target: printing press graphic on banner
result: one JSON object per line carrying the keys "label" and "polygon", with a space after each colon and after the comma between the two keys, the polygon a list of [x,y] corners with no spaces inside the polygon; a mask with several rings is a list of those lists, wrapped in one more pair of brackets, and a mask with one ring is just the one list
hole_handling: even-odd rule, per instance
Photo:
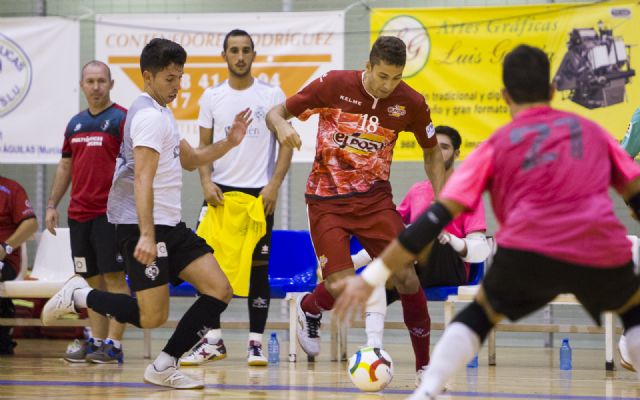
{"label": "printing press graphic on banner", "polygon": [[568,49],[554,78],[557,91],[569,91],[568,99],[589,109],[606,107],[623,102],[625,98],[625,86],[630,83],[630,78],[634,76],[635,72],[631,67],[629,56],[629,46],[625,44],[622,37],[614,37],[612,31],[599,22],[598,30],[591,28],[577,28],[572,30],[567,45]]}

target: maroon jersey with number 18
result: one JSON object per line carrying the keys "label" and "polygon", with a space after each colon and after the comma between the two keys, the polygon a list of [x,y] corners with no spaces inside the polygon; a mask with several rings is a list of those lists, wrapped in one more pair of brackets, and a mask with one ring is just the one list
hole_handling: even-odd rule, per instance
{"label": "maroon jersey with number 18", "polygon": [[380,183],[388,184],[393,151],[399,132],[404,131],[412,132],[422,148],[437,146],[437,142],[428,107],[423,96],[402,81],[387,99],[377,99],[370,95],[364,88],[362,71],[331,71],[312,82],[295,95],[287,99],[286,108],[291,114],[304,121],[314,114],[319,114],[319,120],[315,158],[306,189],[306,198],[333,198],[368,192]]}

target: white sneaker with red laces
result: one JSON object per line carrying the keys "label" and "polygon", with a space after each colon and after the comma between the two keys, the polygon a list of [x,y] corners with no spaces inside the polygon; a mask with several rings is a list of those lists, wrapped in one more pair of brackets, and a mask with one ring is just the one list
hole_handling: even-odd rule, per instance
{"label": "white sneaker with red laces", "polygon": [[268,359],[264,356],[261,343],[257,341],[251,340],[248,347],[248,357],[247,362],[249,366],[264,366],[268,365]]}
{"label": "white sneaker with red laces", "polygon": [[182,366],[196,366],[226,358],[227,354],[226,348],[222,339],[220,339],[214,344],[210,343],[206,337],[195,346],[187,356],[180,358],[179,363]]}

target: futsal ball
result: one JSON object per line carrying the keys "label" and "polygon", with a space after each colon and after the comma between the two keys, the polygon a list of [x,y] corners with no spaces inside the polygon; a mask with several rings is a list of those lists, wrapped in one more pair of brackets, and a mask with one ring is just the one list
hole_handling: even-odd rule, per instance
{"label": "futsal ball", "polygon": [[353,384],[361,390],[367,392],[376,392],[385,388],[391,381],[393,377],[393,365],[392,360],[388,353],[379,348],[367,347],[360,349],[350,358],[347,371]]}

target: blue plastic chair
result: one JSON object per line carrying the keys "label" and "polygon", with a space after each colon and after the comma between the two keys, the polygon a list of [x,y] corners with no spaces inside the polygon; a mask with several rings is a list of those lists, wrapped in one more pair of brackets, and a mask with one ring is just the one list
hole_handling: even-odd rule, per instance
{"label": "blue plastic chair", "polygon": [[[272,236],[272,243],[269,264],[269,278],[272,298],[284,298],[288,292],[302,292],[311,291],[315,288],[317,280],[316,274],[317,262],[309,232],[304,230],[295,231],[291,230],[274,230]],[[170,285],[170,296],[196,296],[196,290],[191,284],[184,282],[177,286]]]}

